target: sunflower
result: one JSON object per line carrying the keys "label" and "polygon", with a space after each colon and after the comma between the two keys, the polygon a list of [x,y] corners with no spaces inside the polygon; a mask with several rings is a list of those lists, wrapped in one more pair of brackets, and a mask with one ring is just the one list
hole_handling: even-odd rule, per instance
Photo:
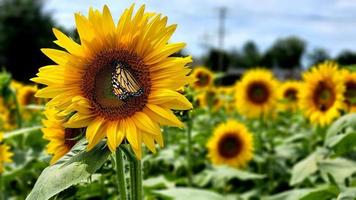
{"label": "sunflower", "polygon": [[199,89],[206,89],[212,86],[213,84],[213,72],[208,69],[207,68],[202,66],[197,66],[199,67],[194,68],[192,75],[195,79],[196,80],[194,83],[194,88]]}
{"label": "sunflower", "polygon": [[301,84],[299,81],[286,81],[279,87],[277,96],[278,96],[279,103],[278,106],[279,110],[284,111],[296,111],[298,108],[298,93],[300,92],[300,88]]}
{"label": "sunflower", "polygon": [[344,97],[346,99],[344,99],[346,110],[349,112],[356,112],[356,74],[355,72],[351,72],[347,70],[343,70],[342,72],[345,86]]}
{"label": "sunflower", "polygon": [[54,163],[63,156],[70,151],[72,147],[76,144],[83,134],[84,130],[80,128],[67,128],[63,127],[64,119],[58,115],[57,111],[53,109],[47,109],[44,113],[47,119],[43,121],[44,128],[41,129],[44,134],[43,138],[49,141],[46,149],[49,154],[53,155],[50,163],[52,164]]}
{"label": "sunflower", "polygon": [[2,144],[3,137],[3,133],[1,131],[0,134],[0,174],[4,171],[4,167],[5,163],[7,163],[12,162],[11,157],[14,155],[12,154],[14,153],[10,152],[10,147],[8,145],[4,144]]}
{"label": "sunflower", "polygon": [[242,78],[242,80],[237,83],[236,87],[235,100],[237,109],[241,114],[246,116],[252,118],[269,115],[274,108],[277,102],[277,97],[276,90],[278,86],[278,81],[274,77],[271,71],[263,69],[254,69],[246,72]]}
{"label": "sunflower", "polygon": [[24,86],[17,89],[17,97],[18,101],[21,106],[26,106],[26,105],[38,103],[38,99],[35,98],[35,94],[37,91],[37,87],[35,86]]}
{"label": "sunflower", "polygon": [[10,88],[16,92],[17,91],[24,86],[23,85],[23,84],[15,80],[11,80],[10,87]]}
{"label": "sunflower", "polygon": [[229,121],[221,124],[215,129],[212,137],[207,144],[208,152],[208,156],[211,160],[213,164],[218,165],[225,164],[230,166],[239,168],[243,167],[252,159],[253,155],[253,137],[244,125],[234,120]]}
{"label": "sunflower", "polygon": [[75,14],[75,19],[81,44],[76,43],[57,29],[52,29],[57,39],[55,43],[67,50],[43,49],[41,51],[56,63],[56,65],[42,67],[33,81],[47,86],[36,93],[36,97],[51,98],[47,105],[61,111],[60,115],[67,115],[68,121],[63,125],[67,128],[77,128],[86,127],[87,149],[91,149],[103,139],[107,138],[108,147],[114,152],[125,138],[130,144],[137,157],[141,159],[141,147],[142,141],[154,153],[156,143],[163,147],[163,139],[161,133],[160,125],[183,127],[183,123],[175,116],[172,110],[187,110],[192,108],[191,103],[181,94],[176,91],[183,86],[192,83],[195,79],[188,75],[192,70],[185,66],[192,61],[191,57],[175,57],[171,55],[185,47],[185,43],[167,43],[176,28],[176,25],[167,26],[167,18],[159,14],[145,12],[145,6],[140,7],[134,15],[134,5],[125,10],[116,26],[107,5],[102,12],[90,8],[88,18],[80,14]]}
{"label": "sunflower", "polygon": [[310,70],[303,74],[304,83],[301,90],[299,94],[300,103],[300,107],[304,112],[305,114],[313,124],[317,124],[323,126],[328,124],[332,122],[332,120],[340,115],[340,110],[343,109],[343,102],[344,98],[343,96],[345,89],[343,80],[338,69],[338,65],[334,62],[327,61],[318,65]]}
{"label": "sunflower", "polygon": [[214,111],[217,111],[223,104],[222,99],[216,88],[209,88],[198,95],[198,102],[200,107],[207,108],[211,108],[213,112]]}

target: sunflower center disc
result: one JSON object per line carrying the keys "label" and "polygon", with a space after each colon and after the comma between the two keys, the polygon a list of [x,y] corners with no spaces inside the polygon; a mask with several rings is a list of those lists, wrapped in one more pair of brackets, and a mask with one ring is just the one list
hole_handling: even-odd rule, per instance
{"label": "sunflower center disc", "polygon": [[345,100],[346,104],[350,106],[356,105],[356,82],[348,82],[346,83]]}
{"label": "sunflower center disc", "polygon": [[242,144],[240,140],[235,135],[229,134],[228,134],[219,141],[218,146],[218,150],[219,154],[225,158],[232,158],[239,154],[242,148]]}
{"label": "sunflower center disc", "polygon": [[289,100],[289,101],[293,102],[297,100],[297,92],[296,90],[291,88],[291,89],[286,90],[286,92],[284,94],[285,99]]}
{"label": "sunflower center disc", "polygon": [[319,107],[320,111],[324,112],[328,110],[334,103],[336,98],[334,93],[333,90],[332,86],[331,86],[327,83],[323,81],[319,82],[315,90],[315,93],[313,99],[315,104]]}
{"label": "sunflower center disc", "polygon": [[[114,49],[106,50],[99,53],[89,62],[87,70],[82,79],[82,86],[81,88],[85,97],[90,100],[91,104],[97,113],[106,119],[111,120],[123,119],[124,118],[129,117],[142,110],[146,104],[151,85],[150,76],[148,68],[144,63],[142,59],[135,54],[126,50]],[[117,90],[114,93],[114,88],[118,86],[131,90],[131,86],[128,86],[129,83],[133,83],[133,78],[142,90],[142,92],[135,95],[131,95],[125,96],[123,90]],[[115,77],[117,81],[124,76],[126,74],[125,81],[119,81],[116,85],[112,82]],[[118,67],[120,67],[125,71],[117,74]],[[126,77],[129,73],[130,77]]]}
{"label": "sunflower center disc", "polygon": [[264,83],[259,82],[255,82],[250,85],[247,90],[248,94],[248,98],[254,103],[258,104],[262,104],[266,102],[268,100],[269,96],[269,91],[267,87]]}
{"label": "sunflower center disc", "polygon": [[197,82],[199,86],[205,86],[209,83],[210,79],[210,76],[208,74],[202,73],[198,73],[197,76],[198,80]]}

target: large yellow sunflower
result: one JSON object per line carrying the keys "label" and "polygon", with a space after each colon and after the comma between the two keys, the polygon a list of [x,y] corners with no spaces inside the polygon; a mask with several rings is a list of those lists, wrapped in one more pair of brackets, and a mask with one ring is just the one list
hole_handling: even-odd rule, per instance
{"label": "large yellow sunflower", "polygon": [[344,99],[346,110],[349,112],[356,112],[356,74],[355,72],[351,72],[347,70],[343,70],[342,72],[345,86]]}
{"label": "large yellow sunflower", "polygon": [[199,66],[194,68],[192,75],[196,80],[194,83],[194,88],[199,89],[206,89],[212,86],[213,84],[213,80],[214,76],[212,71],[211,71],[205,67],[201,66]]}
{"label": "large yellow sunflower", "polygon": [[208,150],[208,156],[211,160],[213,164],[220,165],[227,165],[240,168],[245,166],[253,157],[253,137],[244,125],[234,120],[229,121],[221,124],[214,130],[214,134],[207,144]]}
{"label": "large yellow sunflower", "polygon": [[274,77],[272,72],[268,70],[264,69],[254,69],[248,71],[243,75],[242,80],[237,83],[236,88],[235,98],[237,109],[239,113],[248,117],[253,118],[257,117],[270,115],[272,110],[274,109],[277,102],[277,96],[276,92],[278,87],[278,81]]}
{"label": "large yellow sunflower", "polygon": [[297,110],[299,105],[298,102],[298,93],[300,92],[301,82],[297,81],[287,81],[282,84],[281,85],[278,90],[278,95],[277,93],[279,103],[278,106],[279,110],[284,111],[295,111]]}
{"label": "large yellow sunflower", "polygon": [[12,162],[11,157],[14,155],[12,154],[14,153],[10,152],[10,147],[8,145],[4,144],[2,144],[3,137],[3,133],[1,131],[0,134],[0,174],[4,171],[4,167],[5,163],[7,163]]}
{"label": "large yellow sunflower", "polygon": [[64,119],[57,115],[57,111],[53,109],[49,109],[44,112],[47,119],[43,121],[44,128],[41,129],[44,134],[43,138],[49,141],[49,143],[47,146],[47,152],[53,156],[50,162],[52,164],[54,163],[68,152],[71,150],[71,149],[81,138],[83,136],[84,130],[80,128],[67,128],[63,127]]}
{"label": "large yellow sunflower", "polygon": [[334,62],[327,61],[316,66],[311,69],[303,74],[304,83],[301,90],[299,94],[300,103],[300,107],[304,112],[305,114],[313,124],[318,124],[322,126],[326,125],[332,122],[332,120],[340,115],[340,110],[343,109],[343,101],[344,99],[343,94],[345,90],[344,83],[337,64]]}
{"label": "large yellow sunflower", "polygon": [[166,125],[182,127],[183,125],[171,110],[184,110],[193,108],[191,104],[182,94],[176,91],[183,86],[191,83],[195,80],[187,75],[192,70],[185,66],[192,61],[191,57],[175,57],[170,55],[184,48],[185,43],[167,43],[176,28],[176,25],[167,26],[167,18],[159,14],[145,12],[145,6],[140,7],[134,15],[134,5],[125,10],[116,26],[107,5],[102,12],[90,8],[88,18],[80,14],[75,14],[76,25],[81,44],[76,43],[57,29],[52,29],[57,39],[55,43],[67,50],[42,49],[43,52],[57,64],[40,68],[38,75],[33,81],[47,86],[36,93],[36,97],[52,98],[47,105],[61,111],[61,115],[71,116],[64,126],[70,128],[77,128],[86,127],[86,137],[88,141],[88,150],[92,149],[100,140],[107,138],[107,143],[111,151],[115,151],[116,147],[126,138],[131,145],[137,157],[141,159],[141,147],[142,141],[151,151],[155,152],[155,143],[163,144],[160,125]]}

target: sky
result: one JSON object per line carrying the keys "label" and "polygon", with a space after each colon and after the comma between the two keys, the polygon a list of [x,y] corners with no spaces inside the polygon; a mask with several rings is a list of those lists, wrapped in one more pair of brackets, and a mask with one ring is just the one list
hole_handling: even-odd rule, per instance
{"label": "sky", "polygon": [[207,46],[217,47],[218,43],[218,35],[219,9],[223,7],[227,9],[226,15],[224,49],[230,50],[235,49],[240,49],[245,42],[251,40],[255,41],[261,51],[268,49],[276,39],[291,36],[297,36],[303,39],[308,43],[307,47],[309,51],[315,48],[321,47],[327,49],[329,53],[333,56],[337,55],[340,51],[347,49],[356,51],[356,0],[298,0],[294,1],[290,0],[141,0],[137,1],[119,0],[47,0],[45,3],[45,11],[52,13],[54,18],[58,24],[67,28],[75,28],[75,23],[73,14],[77,12],[87,15],[89,7],[102,9],[103,5],[108,5],[111,10],[116,21],[124,9],[134,3],[138,6],[146,3],[146,10],[161,13],[169,17],[168,24],[178,24],[178,27],[171,41],[174,42],[182,41],[187,43],[186,52],[198,57],[207,52]]}

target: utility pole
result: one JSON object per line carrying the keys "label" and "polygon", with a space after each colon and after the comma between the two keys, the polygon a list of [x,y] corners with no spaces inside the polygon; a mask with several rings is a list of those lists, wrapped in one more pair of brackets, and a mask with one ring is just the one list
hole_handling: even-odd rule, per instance
{"label": "utility pole", "polygon": [[225,28],[226,10],[227,10],[226,7],[220,7],[219,10],[219,21],[218,38],[218,46],[220,53],[219,58],[219,62],[218,70],[221,71],[223,70],[223,60],[224,54],[223,54],[225,34]]}

